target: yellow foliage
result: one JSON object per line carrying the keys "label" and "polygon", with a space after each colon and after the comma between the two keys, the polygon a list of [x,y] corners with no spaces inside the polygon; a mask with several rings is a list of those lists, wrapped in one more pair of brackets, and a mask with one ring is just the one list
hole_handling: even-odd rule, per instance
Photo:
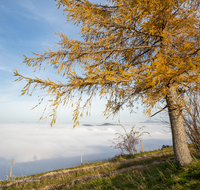
{"label": "yellow foliage", "polygon": [[[59,49],[56,53],[48,49],[42,54],[33,53],[37,57],[29,58],[24,55],[24,63],[30,67],[34,67],[35,71],[41,69],[41,65],[46,61],[48,66],[57,68],[57,74],[70,80],[65,84],[60,82],[56,83],[47,78],[47,80],[43,79],[25,77],[20,75],[16,69],[14,73],[18,78],[14,81],[20,81],[24,79],[28,81],[26,85],[23,89],[21,95],[29,94],[29,87],[34,83],[42,89],[55,98],[51,105],[53,111],[47,115],[53,117],[51,125],[55,124],[58,107],[62,102],[65,106],[75,90],[81,91],[80,99],[76,104],[76,108],[73,115],[74,127],[79,124],[78,119],[83,113],[79,114],[81,97],[84,89],[87,89],[86,94],[90,95],[83,107],[83,111],[88,102],[91,108],[91,99],[95,94],[97,87],[101,87],[100,96],[104,98],[106,94],[110,94],[110,99],[106,105],[106,109],[104,115],[108,112],[115,114],[122,108],[123,104],[128,103],[132,108],[135,98],[142,98],[145,106],[149,108],[145,112],[150,116],[152,107],[161,100],[166,98],[168,92],[169,84],[173,84],[180,90],[192,83],[199,85],[200,60],[199,55],[200,35],[199,31],[200,21],[197,12],[199,13],[199,5],[197,0],[190,1],[182,0],[177,1],[173,0],[164,1],[160,0],[117,0],[109,1],[111,5],[103,5],[92,3],[87,0],[82,1],[76,0],[57,0],[58,9],[62,7],[67,16],[67,20],[81,25],[81,31],[84,41],[79,41],[75,39],[70,39],[61,32],[54,34],[59,35],[60,39],[57,43]],[[79,64],[86,77],[78,77],[72,69],[75,64]],[[194,89],[199,91],[199,86]]]}

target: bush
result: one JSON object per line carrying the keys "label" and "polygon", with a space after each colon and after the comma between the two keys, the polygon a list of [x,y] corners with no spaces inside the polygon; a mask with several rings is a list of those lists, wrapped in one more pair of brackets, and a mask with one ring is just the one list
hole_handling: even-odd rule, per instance
{"label": "bush", "polygon": [[[120,124],[123,128],[125,132],[125,135],[124,135],[117,133],[114,135],[120,135],[118,136],[120,137],[116,138],[113,139],[118,141],[118,142],[115,146],[111,145],[110,147],[114,147],[115,149],[119,149],[121,150],[121,154],[124,155],[124,151],[130,152],[128,153],[131,155],[138,152],[137,151],[135,147],[137,143],[138,145],[139,143],[139,139],[142,139],[140,138],[144,133],[148,133],[150,136],[150,133],[148,132],[143,132],[140,134],[139,135],[139,131],[134,131],[134,125],[132,128],[130,132],[128,134],[124,127]],[[139,128],[139,130],[143,128],[144,127],[146,126],[143,126]],[[120,141],[119,143],[120,139],[122,139],[121,143]],[[115,144],[115,143],[113,140],[112,142]]]}
{"label": "bush", "polygon": [[[200,100],[198,95],[200,94],[198,93],[193,92],[191,96],[191,92],[189,95],[189,99],[188,106],[186,106],[186,113],[183,114],[184,125],[187,138],[189,139],[190,143],[194,144],[194,148],[198,151],[200,151],[200,113],[200,109],[199,102]],[[191,106],[191,111],[190,109]],[[188,93],[187,94],[188,96]]]}

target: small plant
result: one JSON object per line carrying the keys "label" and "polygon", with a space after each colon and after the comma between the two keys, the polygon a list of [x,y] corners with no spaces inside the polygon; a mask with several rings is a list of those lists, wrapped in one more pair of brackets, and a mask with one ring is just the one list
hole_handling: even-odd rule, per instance
{"label": "small plant", "polygon": [[[128,153],[131,155],[138,152],[137,151],[135,147],[137,143],[138,145],[139,143],[139,139],[142,139],[140,138],[144,133],[148,133],[150,136],[150,133],[148,132],[143,132],[140,134],[139,135],[139,131],[134,131],[134,125],[132,128],[130,132],[128,134],[124,127],[120,124],[123,128],[126,134],[124,135],[117,133],[115,134],[120,136],[117,138],[113,138],[116,140],[118,140],[118,142],[115,146],[111,145],[110,147],[114,147],[115,149],[119,149],[121,150],[121,154],[124,155],[124,151],[130,152]],[[144,127],[146,126],[143,126],[139,128],[139,130],[143,128]],[[120,139],[122,139],[121,143],[120,141],[119,143]],[[113,140],[112,142],[115,144],[115,143]]]}

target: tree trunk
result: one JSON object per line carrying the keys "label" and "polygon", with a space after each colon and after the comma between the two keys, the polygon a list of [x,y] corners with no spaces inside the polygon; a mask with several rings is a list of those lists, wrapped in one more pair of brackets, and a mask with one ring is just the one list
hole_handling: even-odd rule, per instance
{"label": "tree trunk", "polygon": [[186,166],[192,164],[193,160],[189,151],[189,149],[187,143],[184,125],[183,124],[183,118],[181,114],[180,116],[180,112],[176,106],[178,102],[178,95],[174,86],[170,86],[169,89],[169,91],[166,97],[166,99],[168,110],[170,120],[172,135],[173,143],[173,147],[175,158],[177,165],[182,166]]}

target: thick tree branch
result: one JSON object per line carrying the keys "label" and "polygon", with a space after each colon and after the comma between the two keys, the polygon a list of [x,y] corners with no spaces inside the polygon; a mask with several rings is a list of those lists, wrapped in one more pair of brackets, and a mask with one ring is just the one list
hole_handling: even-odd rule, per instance
{"label": "thick tree branch", "polygon": [[167,104],[166,106],[162,108],[163,109],[150,116],[151,117],[152,117],[161,112],[166,108],[167,108]]}

